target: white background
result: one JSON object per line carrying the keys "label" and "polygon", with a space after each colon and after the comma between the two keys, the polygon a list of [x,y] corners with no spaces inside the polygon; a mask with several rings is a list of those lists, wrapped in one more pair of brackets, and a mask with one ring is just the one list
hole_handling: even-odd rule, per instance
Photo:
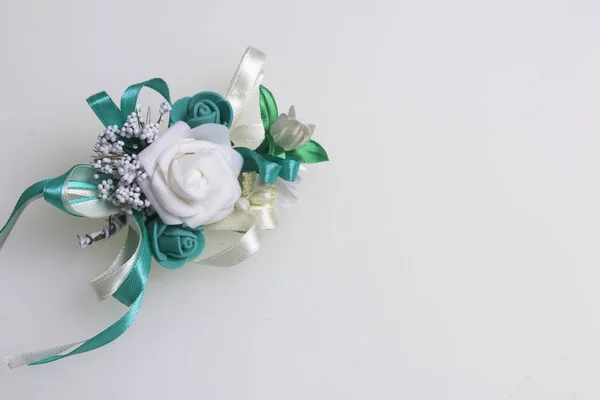
{"label": "white background", "polygon": [[[274,92],[282,112],[293,102],[303,120],[318,125],[314,138],[328,149],[332,162],[309,167],[296,208],[284,215],[282,228],[268,234],[261,252],[240,266],[224,269],[193,266],[170,272],[155,264],[141,312],[132,327],[118,341],[96,351],[43,366],[0,371],[0,399],[379,399],[519,399],[600,399],[600,213],[600,79],[600,4],[596,1],[402,1],[308,0],[292,3],[279,0],[217,1],[202,0],[84,1],[2,0],[0,15],[0,216],[5,219],[24,187],[40,179],[61,174],[73,164],[87,161],[101,125],[84,101],[87,96],[104,89],[117,99],[128,85],[156,76],[168,80],[174,99],[203,90],[224,91],[247,44],[267,52],[264,84]],[[0,355],[10,355],[83,339],[101,331],[125,312],[115,299],[98,303],[86,282],[111,263],[123,237],[85,251],[75,249],[76,235],[96,229],[100,222],[69,217],[41,201],[28,208],[0,255]]]}

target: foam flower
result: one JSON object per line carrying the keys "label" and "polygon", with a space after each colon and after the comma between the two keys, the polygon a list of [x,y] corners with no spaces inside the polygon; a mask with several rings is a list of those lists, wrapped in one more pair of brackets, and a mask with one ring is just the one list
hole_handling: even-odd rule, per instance
{"label": "foam flower", "polygon": [[270,132],[276,145],[281,147],[286,151],[297,149],[309,141],[314,133],[315,125],[309,124],[307,125],[302,123],[296,119],[296,114],[295,107],[291,105],[288,114],[282,113],[274,123],[270,127]]}
{"label": "foam flower", "polygon": [[201,125],[211,123],[224,125],[230,127],[233,117],[233,110],[231,104],[218,93],[207,91],[196,93],[193,97],[184,97],[178,100],[174,103],[170,112],[170,120],[171,124],[181,121],[186,122],[190,127],[194,128]]}
{"label": "foam flower", "polygon": [[140,184],[141,189],[164,223],[168,225],[184,224],[192,228],[217,222],[228,216],[242,193],[238,179],[244,160],[232,147],[229,140],[229,128],[218,124],[204,124],[192,129],[186,122],[177,122],[137,156],[148,176]]}
{"label": "foam flower", "polygon": [[170,269],[176,269],[197,258],[204,251],[205,244],[204,227],[191,228],[182,226],[170,225],[165,225],[158,217],[146,225],[148,233],[151,250],[154,257],[163,267]]}

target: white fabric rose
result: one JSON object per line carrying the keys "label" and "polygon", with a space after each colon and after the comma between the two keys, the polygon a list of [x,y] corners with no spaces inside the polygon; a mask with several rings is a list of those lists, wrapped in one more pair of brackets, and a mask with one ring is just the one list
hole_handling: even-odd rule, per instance
{"label": "white fabric rose", "polygon": [[138,154],[138,158],[148,174],[147,178],[140,183],[140,187],[164,223],[168,225],[184,224],[192,228],[217,222],[225,218],[233,211],[235,203],[241,197],[241,189],[238,178],[242,168],[243,157],[231,147],[228,128],[219,124],[204,124],[192,129],[184,122],[177,122],[161,135],[148,147]]}
{"label": "white fabric rose", "polygon": [[287,151],[299,148],[310,140],[315,130],[315,125],[310,124],[306,125],[297,120],[296,117],[295,107],[291,106],[288,114],[282,113],[278,118],[271,126],[269,131],[273,138],[276,145],[280,146]]}

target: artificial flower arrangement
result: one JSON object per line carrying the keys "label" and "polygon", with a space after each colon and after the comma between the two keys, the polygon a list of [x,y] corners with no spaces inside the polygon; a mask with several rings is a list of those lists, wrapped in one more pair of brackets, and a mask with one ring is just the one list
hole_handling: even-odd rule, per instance
{"label": "artificial flower arrangement", "polygon": [[[107,225],[100,231],[80,236],[78,246],[84,248],[111,237],[123,227],[130,226],[124,246],[111,266],[90,282],[100,300],[113,296],[130,309],[113,325],[90,339],[35,352],[8,357],[5,364],[10,368],[46,363],[101,347],[119,337],[133,322],[143,299],[152,259],[168,269],[180,268],[188,262],[220,266],[236,265],[257,251],[260,245],[260,231],[278,227],[278,208],[295,203],[294,191],[299,182],[298,173],[303,164],[328,161],[326,150],[312,139],[316,126],[300,123],[293,105],[287,113],[279,114],[275,98],[262,84],[264,53],[250,47],[243,56],[226,95],[206,91],[171,102],[169,87],[164,80],[157,78],[130,86],[123,94],[119,109],[105,91],[93,95],[86,100],[104,126],[97,139],[92,162],[75,166],[61,176],[35,183],[22,194],[5,226],[0,232],[0,247],[4,244],[19,216],[34,199],[41,198],[72,215],[93,218],[108,218]],[[224,250],[209,257],[201,257],[211,231],[236,231],[244,235]],[[153,89],[165,98],[158,110],[158,118],[153,123],[150,110],[144,113],[137,100],[142,88]],[[250,99],[258,95],[261,121],[242,125],[239,121]],[[254,143],[258,146],[237,146],[232,140],[245,145]]]}

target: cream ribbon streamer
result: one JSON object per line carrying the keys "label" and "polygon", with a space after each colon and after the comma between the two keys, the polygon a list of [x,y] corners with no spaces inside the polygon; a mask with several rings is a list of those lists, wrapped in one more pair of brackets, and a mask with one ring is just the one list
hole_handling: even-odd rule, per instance
{"label": "cream ribbon streamer", "polygon": [[5,364],[8,368],[12,369],[40,361],[53,356],[66,354],[86,342],[84,341],[83,341],[73,343],[33,352],[7,357],[5,359]]}
{"label": "cream ribbon streamer", "polygon": [[231,81],[229,89],[225,97],[230,103],[234,112],[234,117],[231,125],[234,127],[244,111],[245,107],[249,100],[258,89],[263,77],[262,66],[267,56],[259,50],[252,47],[248,47],[245,52]]}
{"label": "cream ribbon streamer", "polygon": [[[62,204],[65,208],[73,214],[89,218],[106,218],[121,211],[118,207],[107,201],[97,198],[97,188],[69,188],[70,181],[86,181],[94,172],[89,165],[75,167],[63,186]],[[142,245],[139,239],[139,233],[129,222],[130,230],[126,242],[114,261],[108,269],[90,281],[90,285],[95,292],[99,300],[103,300],[113,295],[129,275],[134,265]],[[131,217],[127,220],[131,223]]]}
{"label": "cream ribbon streamer", "polygon": [[128,218],[129,226],[129,232],[125,244],[109,268],[104,272],[94,278],[90,281],[90,285],[96,293],[98,300],[102,301],[111,296],[115,293],[127,278],[135,265],[142,247],[142,240],[140,240],[139,229],[136,224],[131,224],[132,218]]}
{"label": "cream ribbon streamer", "polygon": [[233,212],[237,215],[232,218],[229,217],[224,220],[212,225],[207,226],[207,230],[218,231],[245,232],[241,238],[224,250],[208,258],[199,258],[192,261],[199,264],[221,267],[228,267],[242,262],[260,249],[261,234],[260,230],[254,218],[251,214]]}
{"label": "cream ribbon streamer", "polygon": [[264,128],[262,123],[240,124],[239,123],[248,103],[258,94],[259,87],[263,77],[262,66],[266,57],[266,55],[259,50],[251,47],[248,47],[238,66],[230,85],[226,98],[231,104],[234,111],[234,117],[230,132],[230,139],[238,146],[247,147],[253,149],[257,147],[264,139]]}
{"label": "cream ribbon streamer", "polygon": [[[207,226],[207,230],[229,231],[243,233],[243,237],[224,250],[208,258],[192,260],[194,262],[207,265],[223,267],[232,266],[241,262],[259,250],[261,239],[261,230],[272,229],[279,225],[277,208],[255,207],[246,212],[237,209],[225,219],[217,223]],[[262,65],[267,55],[254,48],[248,47],[232,79],[226,98],[232,105],[234,112],[231,134],[231,140],[238,145],[259,144],[264,137],[264,127],[260,124],[236,125],[248,102],[257,92],[263,76]]]}
{"label": "cream ribbon streamer", "polygon": [[279,215],[277,208],[257,208],[246,212],[236,209],[232,214],[223,220],[207,227],[207,231],[226,231],[244,233],[243,237],[224,250],[208,258],[199,258],[192,261],[200,264],[221,267],[228,267],[240,263],[259,250],[261,242],[261,230],[273,229],[279,225]]}

